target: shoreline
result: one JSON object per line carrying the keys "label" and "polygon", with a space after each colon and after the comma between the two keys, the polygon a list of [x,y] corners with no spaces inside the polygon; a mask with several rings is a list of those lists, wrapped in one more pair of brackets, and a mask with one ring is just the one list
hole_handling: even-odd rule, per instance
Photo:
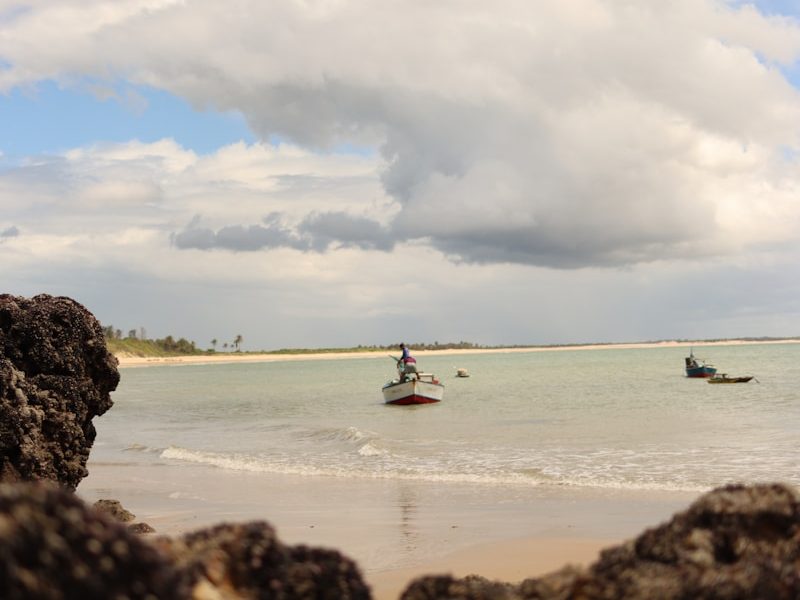
{"label": "shoreline", "polygon": [[140,520],[156,528],[156,535],[177,536],[225,522],[266,521],[273,526],[281,543],[334,549],[355,561],[375,600],[396,600],[411,581],[423,575],[481,576],[487,579],[512,583],[550,573],[568,565],[589,565],[597,560],[600,551],[640,535],[646,529],[662,524],[694,502],[701,493],[616,490],[597,488],[525,487],[510,488],[478,485],[323,477],[239,472],[159,460],[157,464],[105,462],[96,458],[89,461],[89,476],[78,486],[77,494],[90,504],[101,498],[116,498]]}
{"label": "shoreline", "polygon": [[[352,352],[315,352],[292,354],[269,353],[171,356],[167,357],[149,357],[133,356],[123,353],[115,354],[121,368],[173,365],[193,365],[241,363],[276,362],[311,360],[334,360],[385,357],[384,351],[354,351]],[[687,342],[677,341],[626,343],[592,344],[583,345],[494,348],[447,349],[437,350],[413,350],[414,357],[483,354],[553,352],[612,349],[633,349],[701,347],[751,345],[800,344],[800,339],[788,338],[779,340],[725,340],[705,342]]]}

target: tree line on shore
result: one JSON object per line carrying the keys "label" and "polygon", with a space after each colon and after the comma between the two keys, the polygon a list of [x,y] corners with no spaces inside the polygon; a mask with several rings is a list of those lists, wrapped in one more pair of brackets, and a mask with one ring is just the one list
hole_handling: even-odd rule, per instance
{"label": "tree line on shore", "polygon": [[[148,338],[144,327],[129,330],[125,336],[121,330],[111,325],[101,327],[110,350],[114,352],[127,352],[140,355],[186,355],[214,353],[218,343],[218,339],[211,340],[211,349],[206,350],[198,348],[195,342],[182,337],[175,339],[172,335],[168,335],[164,338],[154,339]],[[229,349],[239,352],[244,337],[238,333],[230,343],[226,342],[221,345],[225,351]]]}
{"label": "tree line on shore", "polygon": [[[224,352],[242,352],[241,347],[244,339],[241,334],[237,334],[232,341],[220,343],[216,338],[210,340],[210,348],[204,349],[198,348],[195,342],[182,338],[176,339],[171,335],[158,339],[149,339],[144,327],[129,330],[126,336],[121,330],[110,325],[102,327],[110,352],[124,352],[141,356],[212,354],[217,352],[218,347]],[[405,344],[412,350],[490,349],[497,348],[564,348],[586,345],[574,343],[569,344],[527,345],[483,345],[465,341],[440,343],[435,341],[410,343]],[[350,347],[308,348],[283,348],[276,350],[252,350],[247,352],[262,354],[299,354],[322,353],[371,352],[397,352],[400,342],[395,342],[383,345],[359,345]],[[797,338],[754,337],[739,338],[692,340],[679,339],[671,340],[657,340],[639,343],[655,344],[666,341],[682,343],[713,343],[723,341],[762,342]],[[591,343],[591,345],[613,346],[623,342]]]}
{"label": "tree line on shore", "polygon": [[[232,341],[220,343],[216,338],[210,340],[210,348],[204,349],[198,348],[196,343],[183,337],[176,339],[171,335],[157,339],[148,338],[145,328],[131,329],[126,333],[112,325],[102,327],[110,352],[126,352],[137,355],[179,355],[212,354],[217,352],[218,346],[224,352],[241,352],[241,345],[244,339],[241,334],[237,334]],[[276,350],[262,350],[250,352],[273,354],[288,354],[350,352],[389,352],[397,350],[400,342],[381,345],[359,345],[352,347],[312,348],[283,348]],[[491,347],[464,341],[442,343],[435,341],[406,344],[413,350],[479,349]]]}

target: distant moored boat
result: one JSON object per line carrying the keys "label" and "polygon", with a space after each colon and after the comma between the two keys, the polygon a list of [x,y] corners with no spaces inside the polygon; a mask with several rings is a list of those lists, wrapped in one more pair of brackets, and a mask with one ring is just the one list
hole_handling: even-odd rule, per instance
{"label": "distant moored boat", "polygon": [[686,376],[692,378],[706,378],[713,377],[718,369],[695,357],[692,350],[690,350],[690,355],[685,358]]}
{"label": "distant moored boat", "polygon": [[750,381],[754,376],[750,376],[730,377],[726,374],[723,373],[718,376],[715,376],[708,379],[708,383],[714,384],[723,383],[745,383]]}

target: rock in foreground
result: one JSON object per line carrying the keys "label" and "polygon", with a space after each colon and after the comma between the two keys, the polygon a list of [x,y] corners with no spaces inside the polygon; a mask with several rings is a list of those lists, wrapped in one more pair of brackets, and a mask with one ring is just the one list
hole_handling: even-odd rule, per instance
{"label": "rock in foreground", "polygon": [[4,600],[132,599],[169,600],[222,600],[267,598],[277,600],[369,600],[370,592],[354,562],[333,550],[284,545],[277,538],[271,526],[262,522],[218,526],[188,534],[178,539],[160,538],[152,541],[141,537],[104,511],[89,507],[68,490],[48,483],[0,484],[0,597]]}
{"label": "rock in foreground", "polygon": [[[175,538],[142,539],[106,514],[86,506],[69,491],[48,483],[0,485],[0,597],[7,599],[118,598],[213,599],[370,599],[370,593],[355,563],[334,550],[282,545],[271,526],[263,522],[221,525]],[[529,579],[517,585],[491,581],[475,576],[459,579],[444,575],[422,577],[408,584],[401,600],[450,600],[689,599],[743,600],[757,598],[784,600],[800,598],[800,498],[795,490],[781,485],[728,486],[705,495],[666,524],[647,531],[631,542],[604,551],[598,561],[587,569],[566,568],[538,579]]]}
{"label": "rock in foreground", "polygon": [[646,531],[633,541],[603,551],[599,560],[587,569],[566,568],[541,578],[527,580],[513,587],[474,578],[456,579],[445,576],[422,577],[412,582],[401,596],[402,600],[430,600],[442,598],[465,600],[559,599],[612,600],[691,599],[735,600],[758,599],[785,600],[800,598],[800,497],[792,488],[776,484],[750,486],[734,485],[718,489],[701,497],[684,512],[676,514],[668,523]]}
{"label": "rock in foreground", "polygon": [[182,576],[158,550],[109,516],[88,507],[70,491],[45,482],[0,485],[0,598],[7,600],[46,599],[50,600],[127,598],[132,599],[180,599],[189,597]]}
{"label": "rock in foreground", "polygon": [[251,522],[240,524],[223,524],[189,534],[174,540],[163,538],[158,540],[159,547],[169,556],[185,577],[193,597],[204,597],[210,589],[229,598],[249,598],[341,600],[368,600],[371,595],[355,563],[336,551],[302,546],[287,546],[278,541],[273,528],[265,522]]}
{"label": "rock in foreground", "polygon": [[42,295],[29,299],[0,294],[0,482],[50,480],[74,490],[86,473],[86,462],[95,437],[93,418],[106,412],[112,405],[110,394],[120,382],[116,359],[108,352],[100,325],[91,313],[78,303],[68,298]]}

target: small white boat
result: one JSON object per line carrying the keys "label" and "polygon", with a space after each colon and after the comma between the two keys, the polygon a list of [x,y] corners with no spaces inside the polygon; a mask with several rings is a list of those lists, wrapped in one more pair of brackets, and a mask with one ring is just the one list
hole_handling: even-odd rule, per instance
{"label": "small white boat", "polygon": [[396,405],[406,405],[436,403],[443,399],[444,387],[432,374],[422,374],[403,381],[396,379],[386,383],[382,389],[385,403]]}
{"label": "small white boat", "polygon": [[470,376],[466,368],[458,368],[457,370],[456,377],[458,377],[465,378]]}

